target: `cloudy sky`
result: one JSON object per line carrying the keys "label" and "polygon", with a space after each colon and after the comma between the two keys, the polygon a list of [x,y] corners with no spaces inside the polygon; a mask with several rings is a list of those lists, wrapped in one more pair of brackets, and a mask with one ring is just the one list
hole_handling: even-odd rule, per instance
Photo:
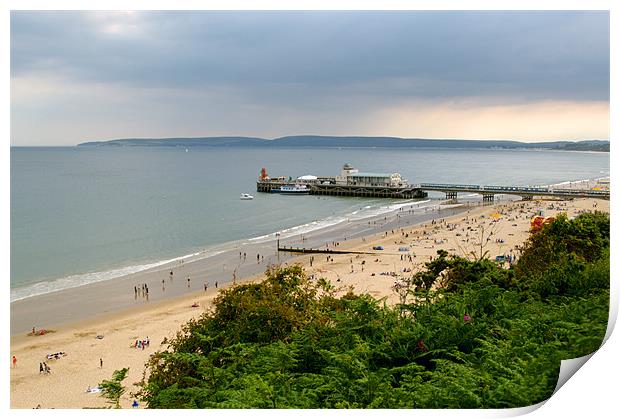
{"label": "cloudy sky", "polygon": [[609,135],[609,13],[605,12],[486,12],[480,11],[458,12],[114,12],[12,11],[11,16],[11,145],[71,145],[88,140],[148,137],[239,135],[269,138],[300,134],[343,135],[378,135],[421,138],[515,139],[529,142],[556,139],[607,139]]}

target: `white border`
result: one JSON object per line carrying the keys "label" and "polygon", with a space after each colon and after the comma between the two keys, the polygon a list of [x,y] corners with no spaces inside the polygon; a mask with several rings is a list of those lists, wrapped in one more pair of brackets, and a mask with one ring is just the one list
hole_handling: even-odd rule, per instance
{"label": "white border", "polygon": [[[598,10],[610,10],[611,28],[611,92],[618,91],[613,75],[618,74],[618,6],[612,1],[595,0],[585,1],[580,0],[464,1],[438,0],[434,1],[392,0],[372,1],[366,0],[350,1],[302,0],[293,2],[278,0],[257,2],[236,0],[228,1],[206,1],[200,2],[184,0],[171,1],[76,1],[10,0],[3,2],[3,12],[0,30],[5,61],[2,68],[4,99],[2,107],[3,129],[5,145],[2,149],[2,190],[5,197],[9,198],[9,149],[10,128],[9,108],[10,10],[26,10],[49,9],[72,10],[92,9],[101,10],[196,10],[201,9],[224,10],[278,10],[282,9],[291,10],[386,10]],[[616,332],[593,357],[548,401],[530,415],[540,418],[569,417],[582,418],[586,415],[597,417],[610,417],[617,412],[618,353],[620,353]],[[272,416],[289,417],[293,415],[300,417],[332,416],[362,416],[389,415],[393,417],[492,417],[513,416],[525,412],[520,409],[509,411],[426,411],[392,410],[388,412],[368,411],[220,411],[207,413],[198,411],[183,412],[184,416],[215,414],[219,417],[233,417],[250,414],[262,417]],[[5,331],[2,335],[5,361],[2,365],[2,391],[5,413],[16,416],[30,416],[35,411],[21,410],[9,410],[9,372],[10,346],[8,329],[9,307],[8,301],[9,287],[10,213],[9,200],[7,199],[2,207],[2,226],[5,240],[2,258],[4,270],[3,281],[6,302],[3,311]],[[616,320],[618,307],[617,270],[615,243],[612,243],[612,307],[609,318]],[[618,132],[618,118],[613,116],[617,106],[616,95],[611,96],[611,138]],[[59,411],[44,411],[46,416],[71,416],[85,414],[80,411]],[[612,149],[611,177],[615,179],[615,156]],[[89,415],[110,415],[111,411],[88,411]],[[149,417],[170,414],[170,412],[148,411]],[[617,237],[616,224],[612,222],[612,238]],[[616,195],[612,195],[612,209],[616,208]],[[113,414],[125,415],[131,411],[122,411]],[[131,410],[132,414],[148,414]]]}

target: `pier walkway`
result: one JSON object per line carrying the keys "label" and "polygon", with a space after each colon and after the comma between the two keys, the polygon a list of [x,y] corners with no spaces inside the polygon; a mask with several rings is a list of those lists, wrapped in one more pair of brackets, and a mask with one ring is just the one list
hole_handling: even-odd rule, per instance
{"label": "pier walkway", "polygon": [[549,197],[572,198],[587,198],[610,199],[610,190],[592,190],[546,187],[512,186],[497,186],[491,185],[483,186],[479,185],[422,183],[416,186],[423,190],[427,191],[446,192],[446,199],[456,199],[459,192],[474,193],[481,194],[484,201],[493,201],[495,194],[502,194],[517,195],[527,200],[531,200],[534,196]]}

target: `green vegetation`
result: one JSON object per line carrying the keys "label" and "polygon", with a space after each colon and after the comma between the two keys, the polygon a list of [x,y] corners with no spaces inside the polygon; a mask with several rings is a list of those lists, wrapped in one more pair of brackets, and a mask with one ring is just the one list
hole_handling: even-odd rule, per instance
{"label": "green vegetation", "polygon": [[338,298],[332,285],[324,280],[310,281],[299,266],[269,269],[265,282],[239,286],[220,292],[212,311],[185,325],[166,351],[152,355],[139,395],[152,408],[502,408],[528,406],[549,398],[555,388],[561,360],[585,355],[599,348],[606,330],[609,299],[609,215],[583,214],[571,221],[561,217],[528,239],[519,262],[508,270],[487,259],[469,260],[438,251],[438,257],[406,282],[406,293],[397,307],[390,307],[368,295],[347,294]]}
{"label": "green vegetation", "polygon": [[122,382],[126,377],[129,368],[122,368],[124,369],[114,371],[111,380],[105,380],[100,383],[99,386],[102,390],[101,395],[102,397],[106,398],[108,403],[114,404],[115,408],[120,408],[120,399],[127,389],[122,385]]}

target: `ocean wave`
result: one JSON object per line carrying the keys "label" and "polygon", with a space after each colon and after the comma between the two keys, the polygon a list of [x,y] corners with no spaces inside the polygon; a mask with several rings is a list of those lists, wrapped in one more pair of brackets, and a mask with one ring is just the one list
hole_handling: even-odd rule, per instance
{"label": "ocean wave", "polygon": [[77,274],[55,279],[43,281],[26,286],[13,289],[11,291],[10,301],[13,302],[36,296],[96,283],[111,280],[135,273],[144,271],[178,261],[183,260],[189,261],[193,258],[214,256],[224,251],[209,252],[203,251],[145,264],[133,265],[102,271]]}
{"label": "ocean wave", "polygon": [[598,181],[603,180],[608,180],[611,178],[608,176],[603,176],[605,177],[600,177],[589,179],[572,180],[566,181],[561,182],[553,184],[545,185],[543,186],[550,187],[555,187],[574,184],[579,184]]}
{"label": "ocean wave", "polygon": [[283,239],[303,234],[307,234],[314,231],[340,224],[348,219],[346,216],[332,216],[322,220],[318,220],[284,229],[271,233],[248,239],[247,244],[253,244],[265,242],[277,239],[278,238]]}
{"label": "ocean wave", "polygon": [[409,200],[387,205],[383,204],[367,205],[351,212],[340,215],[330,216],[320,220],[315,220],[311,222],[287,228],[271,233],[251,238],[244,242],[246,244],[252,244],[261,243],[277,239],[277,238],[284,239],[299,235],[306,234],[345,222],[357,222],[389,213],[396,212],[402,208],[411,207],[411,209],[421,209],[434,204],[424,205],[433,202],[429,199],[424,200]]}

